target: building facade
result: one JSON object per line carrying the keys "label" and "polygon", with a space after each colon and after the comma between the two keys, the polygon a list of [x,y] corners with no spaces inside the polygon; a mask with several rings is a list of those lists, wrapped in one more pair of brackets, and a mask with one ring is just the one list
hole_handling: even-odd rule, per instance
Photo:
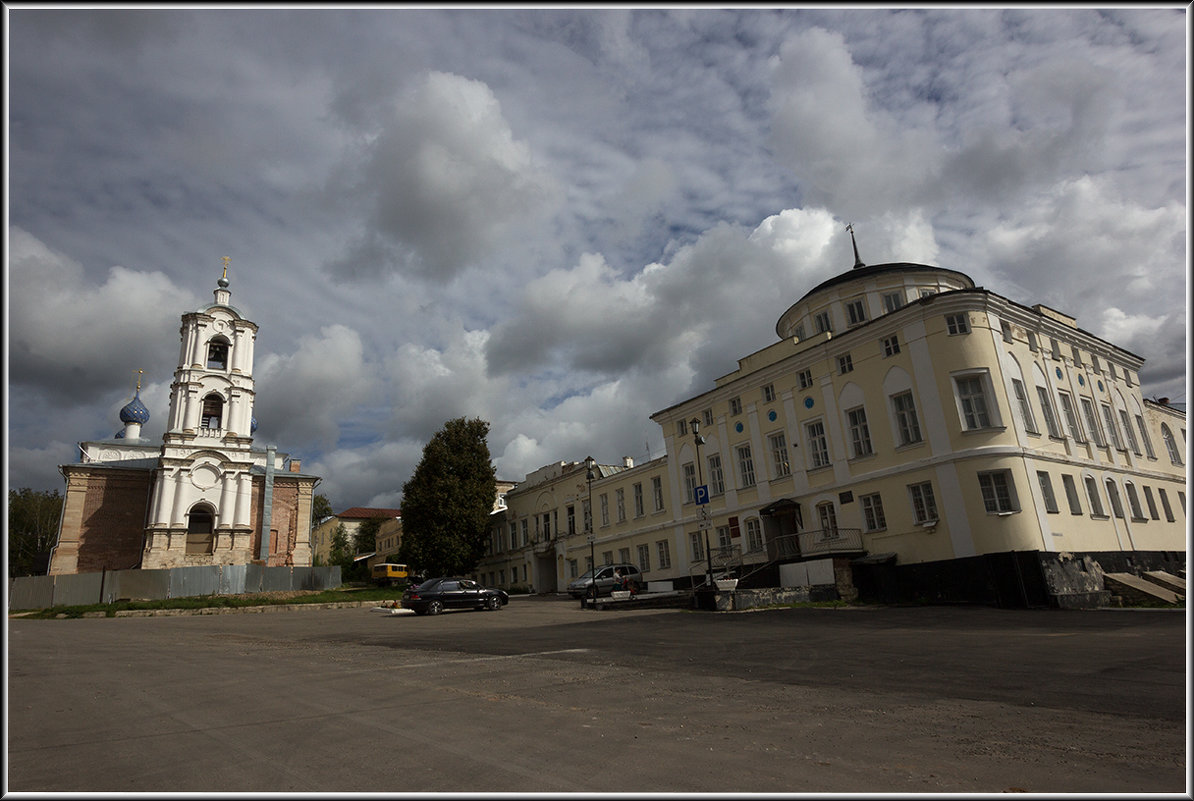
{"label": "building facade", "polygon": [[[1081,574],[1099,570],[1185,568],[1185,413],[1141,396],[1140,357],[1080,329],[1074,318],[1042,305],[1024,306],[978,286],[962,272],[920,264],[863,265],[856,255],[855,267],[816,286],[779,317],[777,343],[745,357],[707,391],[650,415],[662,429],[667,455],[641,466],[602,467],[592,484],[596,563],[635,561],[648,579],[689,587],[724,572],[773,585],[799,584],[813,561],[831,569],[839,587],[879,597],[917,597],[1031,602],[1043,592],[1050,604],[1094,591]],[[560,589],[587,564],[590,546],[575,522],[588,502],[584,463],[561,463],[538,470],[510,492],[506,519],[495,525],[491,555],[478,569],[480,578],[510,585],[512,575],[544,591]]]}
{"label": "building facade", "polygon": [[167,427],[160,444],[143,440],[139,432],[150,415],[137,394],[119,413],[124,428],[110,439],[80,443],[80,462],[59,467],[67,483],[63,515],[48,571],[52,574],[136,568],[152,569],[219,564],[311,565],[311,511],[317,477],[301,473],[301,463],[271,446],[255,446],[253,355],[257,327],[232,304],[226,265],[211,304],[182,316],[180,357],[172,385]]}

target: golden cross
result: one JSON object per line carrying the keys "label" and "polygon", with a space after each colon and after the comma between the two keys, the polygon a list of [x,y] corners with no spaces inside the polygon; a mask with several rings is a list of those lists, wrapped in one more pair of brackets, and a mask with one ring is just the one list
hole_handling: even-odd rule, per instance
{"label": "golden cross", "polygon": [[226,279],[227,273],[228,264],[230,261],[230,257],[225,256],[221,258],[223,265],[223,273],[222,278]]}
{"label": "golden cross", "polygon": [[846,225],[846,230],[848,231],[852,234],[854,233],[853,228],[853,224],[851,223]]}
{"label": "golden cross", "polygon": [[138,393],[140,391],[139,390],[141,386],[141,375],[143,374],[143,370],[138,370],[137,389],[136,387]]}

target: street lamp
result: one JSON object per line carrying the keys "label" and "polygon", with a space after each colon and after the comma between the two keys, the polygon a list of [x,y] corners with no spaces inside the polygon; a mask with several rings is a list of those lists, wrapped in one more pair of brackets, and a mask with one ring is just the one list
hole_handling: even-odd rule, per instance
{"label": "street lamp", "polygon": [[[693,434],[696,452],[696,459],[698,474],[698,486],[703,486],[703,474],[701,462],[700,446],[705,443],[705,438],[699,434],[700,422],[699,418],[694,417],[689,424]],[[704,529],[705,548],[707,560],[707,581],[712,583],[713,579],[709,542],[708,525]]]}
{"label": "street lamp", "polygon": [[587,456],[585,462],[587,469],[586,477],[588,488],[588,503],[585,522],[586,531],[590,547],[590,562],[591,586],[596,589],[595,578],[596,573],[595,554],[595,540],[592,523],[592,482],[597,477],[595,469],[596,463],[592,456]]}

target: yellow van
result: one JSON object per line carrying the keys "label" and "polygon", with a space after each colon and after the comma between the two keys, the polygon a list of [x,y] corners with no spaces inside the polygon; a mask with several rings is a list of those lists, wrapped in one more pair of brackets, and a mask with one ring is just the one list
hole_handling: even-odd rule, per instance
{"label": "yellow van", "polygon": [[379,585],[395,585],[407,581],[410,575],[407,566],[403,564],[389,563],[381,563],[373,566],[372,571],[372,580]]}

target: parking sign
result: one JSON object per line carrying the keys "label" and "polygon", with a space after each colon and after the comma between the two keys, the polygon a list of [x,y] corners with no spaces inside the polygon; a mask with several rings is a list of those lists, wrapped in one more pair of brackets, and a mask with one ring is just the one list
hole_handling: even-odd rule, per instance
{"label": "parking sign", "polygon": [[694,500],[697,505],[709,504],[709,493],[707,485],[702,485],[694,488]]}

